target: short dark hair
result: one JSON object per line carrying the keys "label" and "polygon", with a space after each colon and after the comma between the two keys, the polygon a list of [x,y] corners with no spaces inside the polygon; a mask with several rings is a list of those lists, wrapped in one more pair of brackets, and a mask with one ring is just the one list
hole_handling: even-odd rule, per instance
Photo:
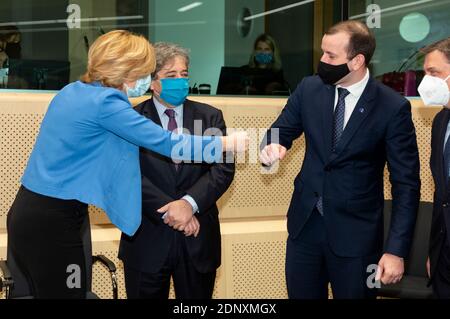
{"label": "short dark hair", "polygon": [[443,39],[432,44],[422,49],[421,52],[425,54],[428,54],[436,50],[442,53],[446,56],[448,64],[449,62],[450,64],[450,37]]}
{"label": "short dark hair", "polygon": [[354,58],[356,55],[361,54],[365,57],[365,65],[367,66],[370,62],[374,53],[376,46],[376,42],[375,38],[373,34],[366,25],[362,22],[354,20],[347,20],[338,23],[330,28],[325,34],[328,35],[332,35],[336,34],[340,32],[344,32],[350,35],[349,43],[347,49],[347,57],[350,59]]}

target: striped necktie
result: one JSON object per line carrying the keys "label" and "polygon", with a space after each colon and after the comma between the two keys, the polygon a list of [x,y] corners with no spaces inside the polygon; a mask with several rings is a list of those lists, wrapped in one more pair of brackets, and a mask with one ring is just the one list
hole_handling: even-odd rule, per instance
{"label": "striped necktie", "polygon": [[[338,88],[338,100],[337,104],[335,108],[333,120],[333,131],[332,150],[334,151],[336,146],[339,142],[342,135],[344,129],[345,111],[345,100],[346,96],[350,93],[347,89],[342,88]],[[316,204],[316,208],[322,216],[324,214],[323,209],[323,198],[320,196]]]}

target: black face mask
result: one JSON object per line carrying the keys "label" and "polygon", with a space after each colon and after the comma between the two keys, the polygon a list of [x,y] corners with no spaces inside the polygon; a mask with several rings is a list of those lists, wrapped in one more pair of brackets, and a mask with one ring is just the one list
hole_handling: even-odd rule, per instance
{"label": "black face mask", "polygon": [[20,59],[21,57],[21,48],[20,43],[9,43],[6,45],[5,52],[9,58],[14,59]]}
{"label": "black face mask", "polygon": [[325,84],[328,84],[333,85],[344,77],[350,73],[350,71],[346,63],[338,65],[334,65],[325,63],[321,61],[320,60],[318,67],[318,74],[319,76]]}

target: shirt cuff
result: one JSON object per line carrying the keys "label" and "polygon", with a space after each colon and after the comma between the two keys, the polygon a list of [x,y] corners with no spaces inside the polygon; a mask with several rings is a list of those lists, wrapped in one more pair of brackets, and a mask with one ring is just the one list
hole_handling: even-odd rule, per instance
{"label": "shirt cuff", "polygon": [[194,199],[190,195],[186,195],[181,198],[183,199],[189,202],[189,203],[192,207],[193,214],[198,213],[198,206]]}

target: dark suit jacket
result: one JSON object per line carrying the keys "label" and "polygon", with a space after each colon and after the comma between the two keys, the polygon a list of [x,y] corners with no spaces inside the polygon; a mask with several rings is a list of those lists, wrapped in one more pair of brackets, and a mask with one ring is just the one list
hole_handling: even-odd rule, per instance
{"label": "dark suit jacket", "polygon": [[[141,148],[140,155],[142,182],[142,206],[143,216],[141,226],[132,238],[122,234],[119,252],[119,257],[130,267],[145,272],[153,273],[159,271],[167,257],[175,231],[169,226],[164,224],[160,214],[156,210],[173,200],[177,200],[187,194],[193,197],[199,208],[199,213],[195,214],[200,224],[200,231],[198,237],[185,237],[188,252],[194,265],[198,271],[204,273],[213,271],[220,266],[221,258],[221,240],[217,206],[216,202],[229,187],[234,177],[234,163],[207,164],[203,163],[183,163],[177,172],[171,159]],[[184,104],[183,115],[183,126],[193,134],[200,134],[194,131],[194,120],[202,122],[202,133],[209,128],[218,128],[225,134],[226,127],[221,111],[208,105],[192,101],[186,100]],[[162,125],[152,98],[136,106],[137,111],[160,125]]]}
{"label": "dark suit jacket", "polygon": [[383,243],[383,171],[387,160],[392,185],[393,207],[391,226],[384,251],[404,258],[409,251],[414,229],[420,194],[419,161],[415,131],[411,116],[411,107],[408,100],[371,78],[357,104],[333,153],[332,150],[332,134],[335,91],[334,86],[324,84],[318,76],[312,76],[304,79],[291,96],[281,114],[271,127],[280,129],[279,143],[289,149],[293,141],[304,132],[306,141],[306,152],[301,170],[294,182],[295,188],[288,212],[288,232],[292,239],[298,236],[313,210],[319,197],[323,197],[324,218],[331,249],[339,256],[352,257],[365,256],[382,253]]}
{"label": "dark suit jacket", "polygon": [[438,261],[442,246],[445,242],[446,238],[450,241],[450,233],[447,231],[450,230],[450,186],[446,183],[443,154],[445,136],[450,116],[450,110],[445,108],[434,117],[432,128],[431,153],[430,165],[435,185],[433,212],[430,237],[429,255],[431,264],[431,275],[433,276]]}

